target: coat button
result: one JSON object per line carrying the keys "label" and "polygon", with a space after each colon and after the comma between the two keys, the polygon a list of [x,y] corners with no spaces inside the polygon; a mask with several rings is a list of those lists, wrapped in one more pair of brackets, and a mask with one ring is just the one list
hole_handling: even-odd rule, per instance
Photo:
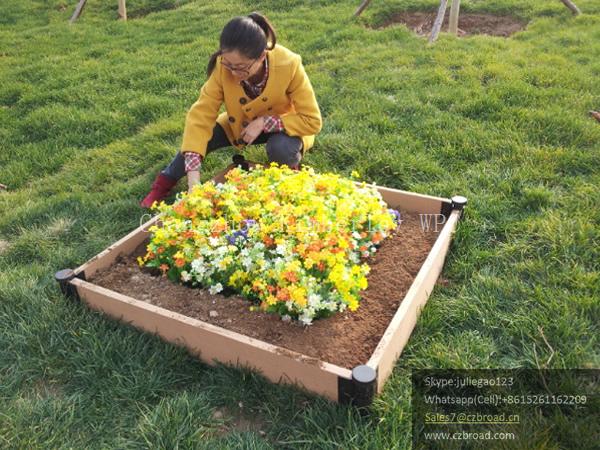
{"label": "coat button", "polygon": [[241,138],[240,137],[237,141],[237,145],[244,145],[245,143],[245,141]]}
{"label": "coat button", "polygon": [[245,97],[241,97],[239,100],[240,104],[242,104],[243,105],[247,103],[247,99]]}
{"label": "coat button", "polygon": [[257,116],[255,116],[251,119],[254,120],[258,119],[257,118]]}
{"label": "coat button", "polygon": [[268,107],[268,109],[270,112],[273,108],[272,107]]}
{"label": "coat button", "polygon": [[246,112],[250,112],[251,110],[251,108],[246,108],[245,110]]}
{"label": "coat button", "polygon": [[242,124],[243,127],[247,127],[248,126],[248,122],[247,121],[243,121]]}
{"label": "coat button", "polygon": [[268,100],[268,98],[267,97],[263,97],[262,100],[263,102],[267,102]]}
{"label": "coat button", "polygon": [[228,118],[228,120],[230,123],[234,123],[235,122],[235,118],[231,116]]}

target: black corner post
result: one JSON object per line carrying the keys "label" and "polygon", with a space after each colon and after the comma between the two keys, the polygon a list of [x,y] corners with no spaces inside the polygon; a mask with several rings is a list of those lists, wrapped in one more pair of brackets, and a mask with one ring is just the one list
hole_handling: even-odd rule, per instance
{"label": "black corner post", "polygon": [[59,284],[62,293],[67,297],[73,299],[79,300],[79,297],[76,288],[69,282],[75,278],[79,278],[72,269],[64,269],[59,271],[55,275],[55,279]]}
{"label": "black corner post", "polygon": [[350,380],[340,378],[338,383],[339,397],[339,401],[344,404],[350,404],[365,411],[371,404],[377,391],[377,371],[367,365],[358,365],[352,371],[352,379]]}
{"label": "black corner post", "polygon": [[242,170],[248,171],[250,167],[248,162],[245,158],[245,156],[241,154],[236,154],[232,156],[232,161],[235,166],[240,166]]}
{"label": "black corner post", "polygon": [[466,197],[458,195],[456,195],[451,198],[451,206],[452,210],[456,210],[460,211],[460,217],[462,218],[464,211],[463,211],[468,201]]}

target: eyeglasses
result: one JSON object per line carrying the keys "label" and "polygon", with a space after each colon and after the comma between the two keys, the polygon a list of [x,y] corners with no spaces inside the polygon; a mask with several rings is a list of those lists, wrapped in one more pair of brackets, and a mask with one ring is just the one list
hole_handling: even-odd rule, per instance
{"label": "eyeglasses", "polygon": [[250,71],[249,70],[256,62],[259,58],[256,58],[249,64],[245,66],[241,67],[234,67],[226,63],[221,60],[221,65],[222,65],[227,69],[232,72],[241,73],[239,74],[249,75]]}

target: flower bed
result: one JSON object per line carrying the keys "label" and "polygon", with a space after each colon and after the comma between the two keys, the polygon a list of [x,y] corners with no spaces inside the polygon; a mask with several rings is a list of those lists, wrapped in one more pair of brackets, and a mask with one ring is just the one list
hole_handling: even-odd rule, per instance
{"label": "flower bed", "polygon": [[[136,249],[148,242],[148,228],[161,223],[162,216],[156,216],[75,269],[62,269],[54,275],[65,295],[83,302],[89,307],[175,344],[184,346],[208,364],[222,363],[238,367],[251,367],[273,382],[291,383],[335,401],[363,406],[371,402],[374,394],[381,391],[408,339],[442,269],[447,250],[467,199],[457,196],[451,200],[382,187],[377,187],[378,192],[389,207],[408,212],[407,219],[414,213],[422,226],[424,217],[437,216],[443,226],[435,232],[432,249],[419,252],[420,258],[427,253],[422,265],[417,258],[409,270],[406,243],[416,235],[402,226],[392,239],[386,239],[372,262],[373,269],[369,276],[370,287],[365,294],[364,303],[356,313],[344,312],[314,323],[307,332],[299,333],[303,328],[277,320],[255,321],[253,327],[237,327],[235,317],[212,317],[212,309],[199,314],[171,303],[174,299],[164,288],[190,291],[181,295],[182,303],[203,304],[190,297],[200,296],[205,303],[216,305],[235,298],[209,294],[206,290],[192,289],[170,282],[164,285],[146,283],[147,279],[133,281],[141,272],[135,261]],[[366,315],[382,323],[383,336],[365,320],[365,312],[369,312],[371,305],[392,313],[385,318],[377,309]],[[272,340],[279,327],[285,327],[285,335],[292,334],[287,343]],[[248,316],[274,316],[259,309],[255,314],[248,314],[245,306],[238,323],[246,322]],[[366,350],[360,358],[334,361],[341,353],[350,356],[359,348]],[[312,343],[322,344],[328,351],[311,357]],[[326,341],[330,330],[340,333],[336,341]],[[405,285],[398,282],[398,276],[404,272],[410,274]],[[301,348],[294,346],[307,337],[314,340]],[[130,273],[119,281],[119,265]],[[253,334],[258,329],[272,330],[262,335]],[[363,332],[361,336],[346,333],[350,329]],[[375,297],[368,294],[374,287],[378,293]],[[221,182],[225,171],[214,178]],[[361,365],[350,368],[357,360]],[[166,277],[153,278],[166,282]],[[393,301],[386,306],[384,300]],[[319,327],[326,334],[319,334]]]}
{"label": "flower bed", "polygon": [[274,164],[266,168],[256,167],[249,171],[237,168],[227,173],[227,183],[217,184],[211,181],[196,187],[191,194],[183,193],[173,205],[160,204],[157,208],[162,214],[161,225],[149,228],[152,235],[146,256],[139,258],[139,264],[159,269],[172,280],[205,287],[213,294],[225,291],[240,293],[267,312],[278,313],[284,320],[294,318],[308,325],[315,319],[348,309],[353,312],[359,307],[360,291],[366,289],[369,269],[366,258],[374,254],[378,245],[399,225],[400,213],[389,208],[375,188],[332,174],[317,174],[311,168],[295,171]]}
{"label": "flower bed", "polygon": [[355,311],[346,310],[312,322],[309,329],[299,321],[283,321],[276,315],[250,305],[247,299],[241,295],[211,294],[208,289],[191,288],[185,284],[173,282],[159,272],[141,267],[136,262],[137,257],[145,254],[148,241],[141,243],[131,254],[122,256],[112,265],[96,273],[90,281],[97,285],[159,307],[292,351],[349,369],[368,361],[436,240],[437,233],[422,231],[418,214],[402,211],[402,225],[384,240],[374,255],[368,259],[370,270],[367,276],[368,287],[360,293],[361,299],[359,308]]}

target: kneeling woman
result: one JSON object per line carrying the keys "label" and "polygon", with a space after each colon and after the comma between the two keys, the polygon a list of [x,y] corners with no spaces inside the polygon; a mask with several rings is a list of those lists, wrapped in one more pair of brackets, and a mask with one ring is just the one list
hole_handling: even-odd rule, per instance
{"label": "kneeling woman", "polygon": [[[200,180],[199,170],[203,159],[208,152],[231,145],[241,150],[245,145],[266,143],[266,149],[269,161],[287,165],[292,168],[297,168],[304,152],[313,145],[315,136],[321,129],[321,116],[311,84],[302,65],[300,56],[277,44],[275,30],[265,17],[254,12],[248,16],[234,18],[224,28],[220,37],[220,49],[211,56],[207,70],[208,79],[202,87],[199,97],[187,114],[181,150],[164,170],[157,177],[152,186],[152,191],[141,201],[141,206],[150,207],[154,202],[164,199],[180,178],[187,174],[189,190]],[[217,114],[223,102],[227,112]]]}

